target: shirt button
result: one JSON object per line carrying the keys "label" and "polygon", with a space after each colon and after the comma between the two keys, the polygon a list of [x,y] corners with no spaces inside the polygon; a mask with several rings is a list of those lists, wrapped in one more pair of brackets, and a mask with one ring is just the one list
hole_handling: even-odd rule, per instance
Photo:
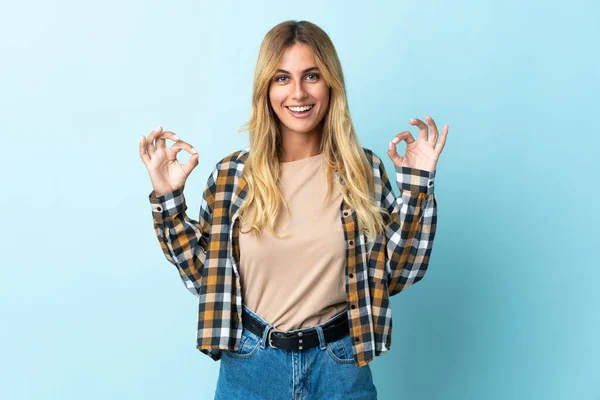
{"label": "shirt button", "polygon": [[343,215],[346,217],[350,214],[346,211],[344,211]]}
{"label": "shirt button", "polygon": [[357,343],[361,340],[357,337],[355,339],[356,344]]}
{"label": "shirt button", "polygon": [[349,275],[349,278],[353,278],[353,274],[351,272]]}
{"label": "shirt button", "polygon": [[351,309],[355,309],[356,307],[353,303],[351,306]]}
{"label": "shirt button", "polygon": [[352,241],[354,240],[350,240],[349,243],[351,245],[353,245],[354,242]]}
{"label": "shirt button", "polygon": [[159,205],[156,209],[158,211],[162,211],[162,209]]}

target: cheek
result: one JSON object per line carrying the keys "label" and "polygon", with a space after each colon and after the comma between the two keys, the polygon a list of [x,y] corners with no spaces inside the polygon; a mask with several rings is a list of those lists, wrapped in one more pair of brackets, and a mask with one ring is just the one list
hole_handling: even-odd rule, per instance
{"label": "cheek", "polygon": [[318,99],[321,108],[320,113],[323,114],[325,113],[329,106],[330,99],[328,94],[327,92],[323,94],[321,94],[321,95]]}
{"label": "cheek", "polygon": [[317,99],[322,105],[326,107],[328,105],[329,101],[329,91],[326,85],[324,87],[317,88],[319,89],[313,94],[313,97]]}
{"label": "cheek", "polygon": [[269,94],[269,96],[272,107],[276,109],[281,107],[282,101],[283,103],[284,97],[281,91],[276,89],[270,89]]}

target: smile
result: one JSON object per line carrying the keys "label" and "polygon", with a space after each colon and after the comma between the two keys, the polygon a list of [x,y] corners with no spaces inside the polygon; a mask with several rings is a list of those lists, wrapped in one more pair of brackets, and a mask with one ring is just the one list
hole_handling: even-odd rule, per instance
{"label": "smile", "polygon": [[295,117],[298,118],[304,118],[310,115],[311,114],[313,109],[314,109],[314,105],[309,105],[311,106],[299,107],[293,107],[293,110],[286,106],[285,108]]}

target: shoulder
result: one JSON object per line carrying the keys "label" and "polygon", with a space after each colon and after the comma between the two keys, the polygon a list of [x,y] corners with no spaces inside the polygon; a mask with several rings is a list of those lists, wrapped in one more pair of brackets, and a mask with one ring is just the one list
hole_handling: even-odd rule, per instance
{"label": "shoulder", "polygon": [[216,167],[217,170],[236,170],[243,166],[248,156],[249,151],[249,147],[235,151],[228,154],[217,162]]}
{"label": "shoulder", "polygon": [[379,169],[383,167],[383,162],[381,158],[372,150],[368,148],[364,147],[362,147],[363,150],[374,171],[379,171]]}

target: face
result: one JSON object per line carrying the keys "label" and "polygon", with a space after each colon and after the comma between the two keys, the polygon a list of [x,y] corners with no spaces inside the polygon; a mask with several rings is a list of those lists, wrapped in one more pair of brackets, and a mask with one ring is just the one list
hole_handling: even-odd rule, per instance
{"label": "face", "polygon": [[[280,61],[277,72],[270,82],[269,91],[270,103],[280,121],[282,134],[297,133],[301,134],[320,133],[320,124],[327,111],[329,103],[329,87],[322,77],[316,65],[315,59],[311,48],[304,44],[296,43],[285,51]],[[303,106],[302,110],[291,111],[288,107]],[[304,106],[313,106],[310,110],[304,112]]]}

